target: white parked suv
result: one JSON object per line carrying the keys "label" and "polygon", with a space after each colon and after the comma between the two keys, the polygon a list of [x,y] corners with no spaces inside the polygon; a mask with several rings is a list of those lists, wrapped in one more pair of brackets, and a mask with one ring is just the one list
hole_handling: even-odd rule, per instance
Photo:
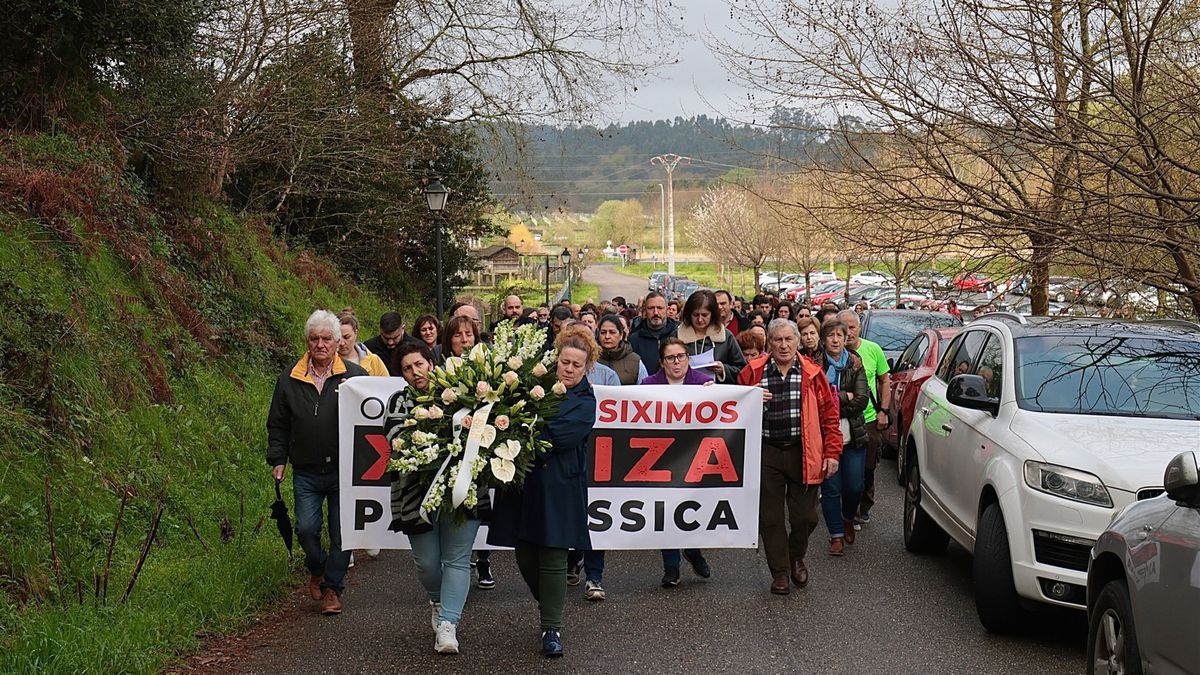
{"label": "white parked suv", "polygon": [[1093,544],[1122,506],[1162,493],[1162,467],[1181,451],[1200,449],[1200,325],[1184,322],[1122,323],[1102,320],[989,314],[969,324],[948,346],[934,375],[922,387],[905,447],[904,543],[909,552],[939,554],[952,538],[972,554],[976,606],[980,622],[991,631],[1009,631],[1017,628],[1030,601],[1085,609],[1088,559]]}

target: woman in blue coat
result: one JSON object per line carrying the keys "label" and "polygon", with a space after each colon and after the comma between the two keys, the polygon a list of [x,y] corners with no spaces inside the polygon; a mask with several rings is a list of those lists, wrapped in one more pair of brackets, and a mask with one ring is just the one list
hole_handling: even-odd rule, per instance
{"label": "woman in blue coat", "polygon": [[586,375],[600,354],[599,347],[589,334],[581,331],[564,337],[560,344],[556,367],[558,380],[567,387],[566,397],[554,417],[548,420],[544,436],[553,443],[551,448],[538,457],[519,491],[498,490],[493,505],[493,520],[489,530],[488,542],[493,545],[513,547],[520,572],[540,607],[543,654],[549,658],[563,655],[561,629],[567,588],[566,579],[568,549],[587,550],[591,548],[587,519],[586,445],[595,421],[596,401]]}

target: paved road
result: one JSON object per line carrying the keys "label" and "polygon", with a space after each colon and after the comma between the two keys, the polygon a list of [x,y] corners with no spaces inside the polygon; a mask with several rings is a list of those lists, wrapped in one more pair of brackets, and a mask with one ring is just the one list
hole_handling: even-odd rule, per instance
{"label": "paved road", "polygon": [[604,581],[610,598],[597,604],[584,601],[581,586],[570,589],[564,633],[567,657],[553,662],[540,658],[536,608],[519,578],[511,552],[499,552],[494,557],[499,586],[491,591],[472,590],[459,635],[464,653],[457,656],[435,655],[426,604],[407,551],[385,551],[373,561],[360,551],[345,598],[347,611],[339,617],[322,617],[308,598],[296,592],[279,623],[255,633],[236,662],[221,660],[211,670],[251,673],[446,672],[516,672],[527,671],[624,673],[631,672],[1012,673],[1077,673],[1084,670],[1085,629],[1081,613],[1052,613],[1031,619],[1028,634],[1017,637],[993,637],[980,628],[972,605],[970,557],[957,546],[938,558],[919,558],[903,551],[899,522],[902,492],[888,474],[895,465],[882,465],[877,517],[843,559],[827,557],[822,530],[815,532],[809,557],[812,580],[808,588],[785,596],[770,596],[764,558],[753,550],[712,551],[713,578],[699,581],[685,566],[683,583],[672,591],[659,588],[660,560],[657,551],[612,552]]}
{"label": "paved road", "polygon": [[629,303],[633,303],[648,292],[647,280],[618,272],[615,264],[599,264],[589,266],[584,270],[583,279],[588,282],[597,284],[599,288],[599,296],[596,300],[610,299],[617,296],[624,297]]}

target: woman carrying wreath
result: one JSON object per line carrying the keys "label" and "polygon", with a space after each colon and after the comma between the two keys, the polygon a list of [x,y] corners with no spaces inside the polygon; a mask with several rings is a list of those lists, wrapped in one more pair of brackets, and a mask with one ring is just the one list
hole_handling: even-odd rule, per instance
{"label": "woman carrying wreath", "polygon": [[[479,490],[474,516],[461,522],[452,516],[441,513],[430,514],[431,523],[421,518],[420,511],[426,488],[416,475],[402,475],[392,483],[392,511],[394,518],[390,529],[402,532],[409,537],[412,553],[420,581],[427,593],[431,610],[431,624],[435,633],[435,651],[444,654],[458,654],[456,630],[469,592],[471,578],[469,565],[472,549],[481,520],[489,510],[489,498],[486,490]],[[429,373],[434,369],[434,355],[426,344],[407,340],[398,347],[395,358],[402,376],[409,386],[392,396],[383,427],[390,444],[403,427],[403,423],[415,406],[415,396],[430,391]]]}
{"label": "woman carrying wreath", "polygon": [[567,585],[567,549],[591,550],[587,519],[586,443],[593,430],[596,401],[586,375],[599,357],[600,348],[586,331],[571,331],[558,342],[556,389],[565,390],[565,397],[554,416],[547,420],[543,436],[553,446],[537,457],[520,490],[499,489],[496,494],[488,540],[491,545],[513,547],[520,572],[539,606],[543,654],[548,657],[563,656],[561,632]]}

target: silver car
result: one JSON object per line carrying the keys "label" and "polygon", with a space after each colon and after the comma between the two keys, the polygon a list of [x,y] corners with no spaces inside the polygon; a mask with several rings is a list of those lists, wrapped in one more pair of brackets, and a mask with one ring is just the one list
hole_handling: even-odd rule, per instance
{"label": "silver car", "polygon": [[1168,465],[1164,477],[1165,494],[1136,502],[1121,511],[1092,548],[1087,581],[1089,624],[1087,673],[1091,674],[1200,673],[1200,552],[1200,472],[1194,450],[1178,454]]}

